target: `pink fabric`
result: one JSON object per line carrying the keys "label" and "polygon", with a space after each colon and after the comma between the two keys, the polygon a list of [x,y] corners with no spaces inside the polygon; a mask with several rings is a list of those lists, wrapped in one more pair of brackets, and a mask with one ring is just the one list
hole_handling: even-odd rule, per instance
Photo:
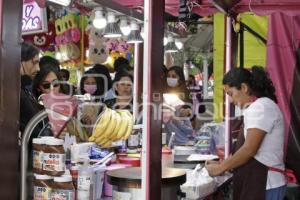
{"label": "pink fabric", "polygon": [[[252,11],[259,15],[269,15],[275,12],[283,12],[288,15],[295,16],[300,13],[300,0],[242,0],[234,6],[233,6],[232,10],[238,13]],[[211,2],[211,0],[204,0],[198,1],[200,6],[193,6],[193,12],[199,15],[203,16],[212,15],[218,11]],[[179,4],[179,0],[165,0],[165,9],[170,15],[178,16]],[[130,8],[141,8],[142,10],[144,0],[112,0],[117,3]]]}
{"label": "pink fabric", "polygon": [[267,50],[267,69],[273,82],[276,89],[276,93],[278,100],[279,105],[284,115],[285,123],[285,129],[286,137],[285,144],[287,144],[291,113],[290,110],[290,99],[293,83],[294,73],[296,61],[295,54],[296,49],[299,47],[300,35],[300,15],[296,17],[292,17],[281,13],[275,13],[270,16],[269,25],[268,35]]}

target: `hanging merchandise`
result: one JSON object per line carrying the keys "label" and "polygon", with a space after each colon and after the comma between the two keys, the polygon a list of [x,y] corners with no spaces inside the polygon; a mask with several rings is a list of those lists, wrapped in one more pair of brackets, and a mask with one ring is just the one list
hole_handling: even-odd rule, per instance
{"label": "hanging merchandise", "polygon": [[59,60],[63,62],[73,60],[73,61],[79,59],[81,54],[80,50],[77,43],[80,41],[81,35],[80,29],[78,23],[79,25],[79,19],[77,14],[73,13],[69,13],[57,19],[56,19],[55,23],[56,33],[56,38],[55,38],[57,50],[58,50],[61,56],[58,57]]}
{"label": "hanging merchandise", "polygon": [[24,41],[33,44],[44,52],[47,51],[54,51],[53,47],[55,43],[55,36],[56,38],[55,30],[55,26],[53,22],[49,21],[48,24],[48,31],[44,33],[40,33],[31,35],[27,35],[23,36]]}
{"label": "hanging merchandise", "polygon": [[108,55],[108,51],[105,45],[105,43],[106,39],[103,37],[102,32],[104,31],[94,28],[95,27],[90,27],[89,34],[89,60],[90,60],[92,64],[100,64],[104,63],[107,59]]}

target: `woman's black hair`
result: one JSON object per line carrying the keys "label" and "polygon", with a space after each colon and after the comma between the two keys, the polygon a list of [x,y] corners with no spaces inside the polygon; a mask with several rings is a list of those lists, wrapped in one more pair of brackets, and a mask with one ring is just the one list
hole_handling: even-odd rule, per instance
{"label": "woman's black hair", "polygon": [[223,79],[223,85],[227,85],[231,87],[234,87],[238,89],[241,89],[242,82],[248,85],[250,89],[250,95],[254,95],[258,98],[263,97],[267,97],[271,99],[275,102],[277,103],[277,99],[275,93],[275,88],[268,74],[264,69],[263,67],[257,66],[253,66],[250,70],[242,68],[234,68],[230,70],[230,71],[226,73]]}
{"label": "woman's black hair", "polygon": [[126,58],[120,57],[119,57],[115,60],[114,65],[114,70],[117,72],[119,72],[124,64],[124,66],[129,66],[129,62]]}
{"label": "woman's black hair", "polygon": [[185,84],[185,79],[184,75],[183,68],[178,66],[172,66],[172,67],[168,69],[167,73],[171,71],[175,71],[175,72],[179,77],[179,84],[182,85],[180,84]]}
{"label": "woman's black hair", "polygon": [[39,91],[39,87],[45,79],[49,73],[53,72],[57,77],[58,80],[61,80],[60,76],[57,70],[55,70],[55,68],[50,67],[48,68],[43,68],[42,70],[38,71],[38,72],[35,77],[32,84],[32,91],[35,97],[37,98],[42,94],[40,90]]}
{"label": "woman's black hair", "polygon": [[21,46],[21,59],[22,63],[24,61],[28,61],[32,59],[36,56],[39,55],[39,49],[31,44],[24,42],[23,42]]}
{"label": "woman's black hair", "polygon": [[115,83],[119,81],[124,77],[126,77],[130,78],[133,83],[133,78],[132,74],[128,73],[130,72],[125,71],[121,71],[117,73],[116,74],[113,82]]}
{"label": "woman's black hair", "polygon": [[108,91],[105,91],[103,78],[101,78],[97,72],[93,69],[89,69],[91,70],[86,71],[80,81],[80,90],[81,94],[85,94],[87,92],[84,89],[84,80],[85,82],[86,78],[91,77],[95,79],[96,81],[97,90],[96,91],[93,95],[93,96],[102,97]]}
{"label": "woman's black hair", "polygon": [[96,72],[96,74],[100,75],[104,75],[106,78],[106,80],[102,80],[104,79],[100,77],[98,78],[102,79],[101,81],[102,85],[104,85],[104,81],[106,81],[107,87],[108,87],[107,90],[111,89],[112,85],[112,81],[109,71],[106,66],[99,64],[95,64],[97,65],[94,65],[92,69]]}
{"label": "woman's black hair", "polygon": [[43,68],[50,68],[50,67],[55,69],[56,71],[60,71],[60,64],[58,60],[50,56],[43,56],[40,60],[39,64],[40,68],[40,70],[43,70]]}

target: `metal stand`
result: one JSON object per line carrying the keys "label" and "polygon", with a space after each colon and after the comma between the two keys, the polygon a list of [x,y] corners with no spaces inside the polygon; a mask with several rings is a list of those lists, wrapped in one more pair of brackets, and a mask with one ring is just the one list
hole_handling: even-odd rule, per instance
{"label": "metal stand", "polygon": [[22,137],[21,152],[21,195],[20,199],[22,200],[26,200],[27,198],[27,186],[26,181],[27,177],[28,161],[28,146],[29,140],[31,136],[33,131],[39,123],[49,116],[45,110],[38,113],[38,114],[34,116],[28,124],[24,132]]}

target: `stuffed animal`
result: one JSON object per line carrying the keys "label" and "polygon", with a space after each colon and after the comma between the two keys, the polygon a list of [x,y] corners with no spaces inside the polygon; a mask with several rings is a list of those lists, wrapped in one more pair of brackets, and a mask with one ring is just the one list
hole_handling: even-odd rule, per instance
{"label": "stuffed animal", "polygon": [[100,64],[105,62],[109,54],[109,52],[106,47],[106,41],[107,39],[103,37],[102,32],[102,30],[99,30],[95,28],[90,28],[89,35],[89,60],[94,64]]}
{"label": "stuffed animal", "polygon": [[55,42],[55,38],[56,34],[55,33],[55,26],[54,26],[53,22],[49,21],[48,24],[48,31],[44,33],[40,33],[36,34],[23,36],[24,41],[34,44],[37,47],[43,51],[47,51],[51,45],[52,44]]}

